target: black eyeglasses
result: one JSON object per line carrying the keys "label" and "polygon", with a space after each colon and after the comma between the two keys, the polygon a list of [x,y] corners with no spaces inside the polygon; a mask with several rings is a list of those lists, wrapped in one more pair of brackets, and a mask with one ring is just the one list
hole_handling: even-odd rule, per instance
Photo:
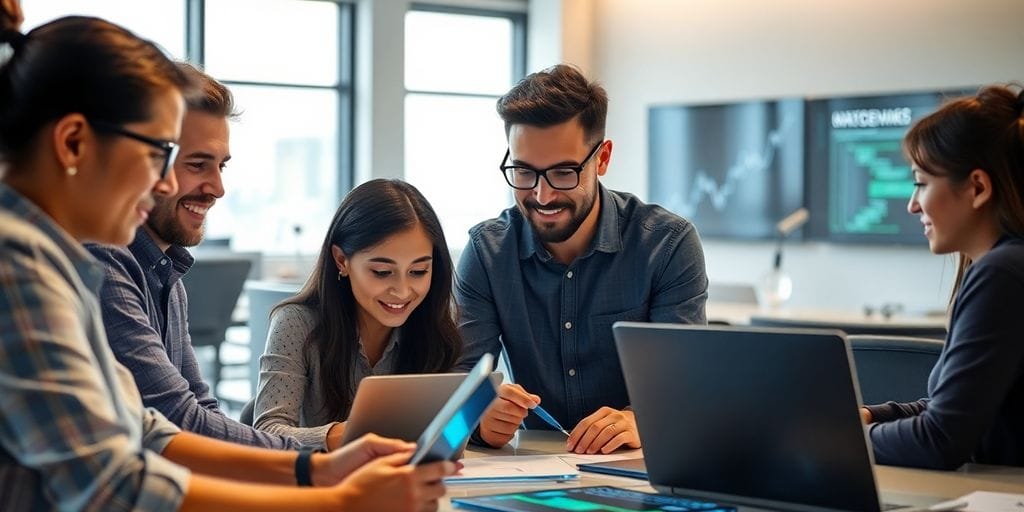
{"label": "black eyeglasses", "polygon": [[172,166],[180,147],[174,142],[156,139],[133,132],[115,124],[99,120],[92,120],[88,123],[99,131],[109,132],[136,140],[163,151],[163,161],[160,165],[159,170],[159,175],[161,180],[165,179]]}
{"label": "black eyeglasses", "polygon": [[513,188],[519,190],[530,190],[535,188],[539,182],[541,175],[553,189],[562,190],[571,190],[579,186],[579,175],[584,169],[588,162],[597,152],[604,143],[604,139],[594,146],[579,165],[570,165],[562,164],[540,170],[528,166],[518,165],[506,165],[510,154],[510,149],[507,150],[500,167],[507,183]]}

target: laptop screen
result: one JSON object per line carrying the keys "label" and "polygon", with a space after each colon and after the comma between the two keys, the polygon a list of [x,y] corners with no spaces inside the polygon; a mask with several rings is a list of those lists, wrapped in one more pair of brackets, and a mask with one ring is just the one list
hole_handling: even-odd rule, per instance
{"label": "laptop screen", "polygon": [[784,504],[838,510],[878,511],[880,507],[866,435],[859,414],[859,400],[846,341],[839,331],[732,328],[654,324],[617,323],[613,329],[630,398],[636,415],[650,480],[655,487],[675,493],[759,505]]}

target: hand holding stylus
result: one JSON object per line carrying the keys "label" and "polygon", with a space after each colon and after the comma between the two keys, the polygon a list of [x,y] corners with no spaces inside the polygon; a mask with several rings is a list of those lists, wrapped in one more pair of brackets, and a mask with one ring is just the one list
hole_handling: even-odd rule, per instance
{"label": "hand holding stylus", "polygon": [[480,433],[483,440],[493,447],[502,447],[510,441],[532,408],[536,407],[540,402],[540,397],[529,393],[518,384],[503,384],[498,390],[498,400],[495,400],[484,414],[480,424]]}

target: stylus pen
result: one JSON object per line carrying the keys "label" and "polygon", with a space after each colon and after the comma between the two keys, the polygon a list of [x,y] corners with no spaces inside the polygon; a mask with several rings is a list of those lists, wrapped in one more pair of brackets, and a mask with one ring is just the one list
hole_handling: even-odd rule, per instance
{"label": "stylus pen", "polygon": [[[568,437],[570,435],[554,417],[538,404],[531,410],[538,416],[549,425],[553,427],[564,434]],[[505,350],[502,337],[499,334],[499,343],[501,347],[501,351],[500,356],[505,365],[509,382],[514,383],[515,381],[512,374],[511,363],[508,357],[507,350]],[[521,428],[525,430],[525,424],[521,424]]]}

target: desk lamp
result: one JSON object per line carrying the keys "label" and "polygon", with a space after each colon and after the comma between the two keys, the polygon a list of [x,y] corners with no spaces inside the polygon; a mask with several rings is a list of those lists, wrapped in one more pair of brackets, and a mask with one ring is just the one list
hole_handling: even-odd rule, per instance
{"label": "desk lamp", "polygon": [[759,302],[770,307],[776,307],[787,301],[792,295],[792,279],[781,268],[784,239],[809,219],[809,211],[805,208],[801,207],[778,222],[776,226],[777,243],[772,267],[762,278],[759,289]]}

